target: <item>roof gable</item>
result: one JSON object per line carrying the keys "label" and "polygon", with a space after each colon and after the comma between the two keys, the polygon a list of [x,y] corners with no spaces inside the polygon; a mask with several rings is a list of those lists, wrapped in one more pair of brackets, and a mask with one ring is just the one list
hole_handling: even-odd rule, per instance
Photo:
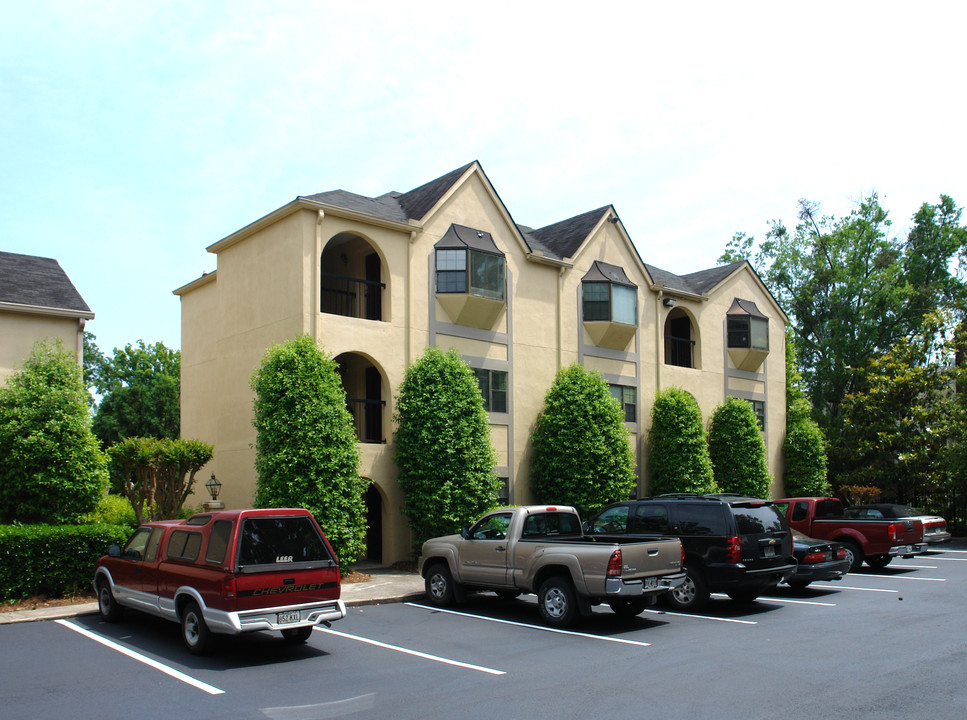
{"label": "roof gable", "polygon": [[402,210],[408,218],[420,220],[427,214],[476,161],[466,165],[405,193],[396,195],[396,200]]}
{"label": "roof gable", "polygon": [[605,213],[611,210],[611,206],[605,206],[538,229],[520,228],[533,248],[543,251],[545,255],[560,260],[573,257],[592,231],[601,220]]}
{"label": "roof gable", "polygon": [[24,255],[0,251],[0,303],[75,312],[91,319],[94,315],[56,259]]}

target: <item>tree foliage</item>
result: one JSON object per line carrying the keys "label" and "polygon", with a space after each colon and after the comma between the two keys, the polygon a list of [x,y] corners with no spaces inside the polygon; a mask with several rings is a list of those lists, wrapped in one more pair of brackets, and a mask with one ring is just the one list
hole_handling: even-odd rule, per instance
{"label": "tree foliage", "polygon": [[59,342],[37,344],[20,370],[10,377],[0,391],[0,521],[72,523],[93,510],[107,483],[106,459],[91,431],[87,397],[77,358]]}
{"label": "tree foliage", "polygon": [[254,416],[257,481],[255,503],[257,507],[302,507],[312,512],[326,534],[343,565],[350,566],[363,553],[366,527],[364,494],[368,483],[358,473],[359,460],[355,430],[335,361],[319,347],[311,337],[304,335],[268,349],[251,379],[251,386],[255,393]]}
{"label": "tree foliage", "polygon": [[661,391],[657,394],[652,411],[652,421],[649,438],[650,495],[681,492],[708,493],[717,491],[701,411],[695,398],[684,389],[672,387]]}
{"label": "tree foliage", "polygon": [[85,333],[85,379],[101,397],[93,420],[93,431],[105,447],[112,445],[127,437],[177,438],[180,434],[180,352],[166,347],[160,342],[147,346],[140,339],[136,346],[128,345],[123,349],[116,349],[109,359],[97,349],[93,336]]}
{"label": "tree foliage", "polygon": [[452,348],[445,353],[437,347],[429,347],[423,355],[407,369],[398,391],[396,411],[395,458],[404,499],[403,512],[407,515],[415,551],[430,537],[453,533],[496,505],[499,485],[495,470],[496,455],[492,445],[487,415],[475,376],[469,367]]}
{"label": "tree foliage", "polygon": [[772,478],[768,471],[765,443],[754,410],[748,401],[729,396],[713,413],[708,433],[709,453],[716,485],[724,492],[735,493],[751,497],[768,498]]}
{"label": "tree foliage", "polygon": [[543,409],[537,418],[532,436],[533,454],[531,473],[531,486],[538,502],[550,504],[560,503],[575,506],[583,517],[588,517],[609,503],[626,498],[635,485],[635,458],[624,423],[624,415],[620,405],[611,394],[607,383],[599,374],[588,370],[577,363],[558,371],[554,382],[546,395]]}
{"label": "tree foliage", "polygon": [[134,511],[137,525],[146,520],[159,520],[175,518],[193,488],[197,472],[213,458],[214,450],[211,445],[197,440],[142,438],[131,437],[123,440],[108,449],[112,480],[116,490],[127,498]]}

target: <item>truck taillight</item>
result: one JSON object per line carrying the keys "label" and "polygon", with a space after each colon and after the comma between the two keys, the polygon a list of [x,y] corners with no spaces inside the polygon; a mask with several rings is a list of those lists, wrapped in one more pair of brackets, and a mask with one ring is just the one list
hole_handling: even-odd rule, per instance
{"label": "truck taillight", "polygon": [[897,538],[896,528],[896,524],[891,523],[888,528],[888,535],[891,542],[896,542]]}
{"label": "truck taillight", "polygon": [[741,559],[741,540],[740,536],[732,536],[727,538],[726,558],[728,562],[735,563],[739,563]]}
{"label": "truck taillight", "polygon": [[222,597],[229,598],[234,598],[236,595],[236,582],[234,578],[230,578],[222,581],[221,592]]}
{"label": "truck taillight", "polygon": [[609,577],[620,577],[622,570],[622,553],[620,549],[616,549],[611,555],[610,557],[606,574]]}

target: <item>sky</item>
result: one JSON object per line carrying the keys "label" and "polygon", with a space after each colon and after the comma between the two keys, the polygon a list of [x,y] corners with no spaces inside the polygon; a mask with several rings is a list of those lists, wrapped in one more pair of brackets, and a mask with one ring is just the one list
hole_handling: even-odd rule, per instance
{"label": "sky", "polygon": [[901,235],[920,205],[946,195],[967,204],[963,31],[967,23],[967,2],[714,2],[664,3],[486,2],[131,2],[0,0],[0,250],[56,258],[97,317],[87,324],[103,352],[141,341],[180,348],[180,302],[172,291],[217,267],[206,247],[301,195],[341,189],[367,196],[411,189],[477,159],[516,222],[538,228],[612,203],[644,261],[680,275],[712,267],[736,231],[762,238],[774,219],[793,227],[800,197],[819,203],[825,215],[845,216],[859,199],[876,192]]}

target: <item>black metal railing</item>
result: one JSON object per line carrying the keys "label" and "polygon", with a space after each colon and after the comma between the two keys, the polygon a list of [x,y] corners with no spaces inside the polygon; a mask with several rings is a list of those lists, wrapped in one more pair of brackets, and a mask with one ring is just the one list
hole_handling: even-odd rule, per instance
{"label": "black metal railing", "polygon": [[694,367],[692,360],[695,341],[685,338],[681,338],[665,335],[665,344],[666,364],[675,366],[691,368]]}
{"label": "black metal railing", "polygon": [[385,287],[384,283],[328,273],[321,273],[321,312],[330,314],[374,320],[381,320],[381,304],[382,292]]}
{"label": "black metal railing", "polygon": [[382,417],[386,401],[354,398],[347,398],[347,405],[353,418],[358,441],[362,443],[384,443]]}

